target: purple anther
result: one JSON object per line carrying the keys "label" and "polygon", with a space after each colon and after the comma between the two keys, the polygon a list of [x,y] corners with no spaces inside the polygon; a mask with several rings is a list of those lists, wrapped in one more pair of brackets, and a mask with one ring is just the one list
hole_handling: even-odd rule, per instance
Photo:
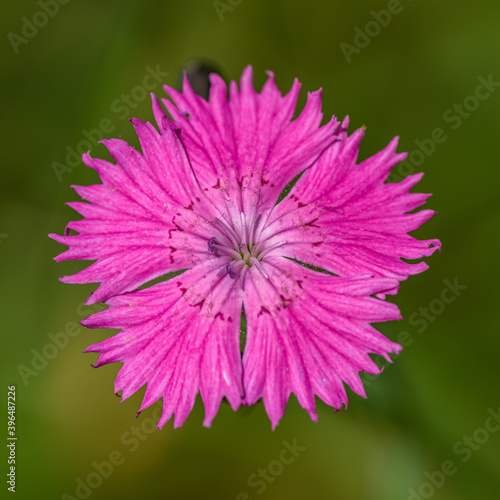
{"label": "purple anther", "polygon": [[212,253],[213,253],[215,249],[214,246],[216,242],[216,238],[215,237],[211,237],[208,241],[208,250]]}
{"label": "purple anther", "polygon": [[228,263],[226,267],[227,272],[231,279],[235,279],[236,278],[236,274],[232,271],[230,267],[230,263]]}

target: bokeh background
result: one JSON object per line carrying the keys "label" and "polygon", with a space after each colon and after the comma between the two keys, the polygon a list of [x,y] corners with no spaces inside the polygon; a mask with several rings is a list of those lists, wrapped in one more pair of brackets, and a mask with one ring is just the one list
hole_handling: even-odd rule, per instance
{"label": "bokeh background", "polygon": [[[7,384],[17,387],[17,497],[23,499],[120,498],[295,499],[398,500],[412,498],[497,500],[500,489],[500,433],[494,415],[500,420],[498,308],[498,208],[499,192],[498,143],[500,94],[500,4],[484,0],[469,2],[419,0],[340,1],[191,0],[183,2],[164,0],[123,1],[66,0],[2,2],[0,21],[1,46],[2,180],[0,236],[2,355],[2,395],[7,401]],[[404,340],[406,348],[380,376],[366,380],[367,401],[350,392],[350,409],[336,413],[318,401],[319,423],[313,423],[292,396],[284,419],[273,433],[262,405],[234,412],[224,404],[210,429],[202,428],[203,408],[199,400],[183,428],[153,431],[154,407],[135,418],[143,391],[121,404],[112,391],[118,364],[91,370],[96,354],[81,354],[86,346],[112,333],[78,327],[78,321],[93,311],[81,305],[96,285],[63,285],[56,278],[82,268],[82,262],[57,264],[51,259],[65,248],[46,237],[48,232],[62,232],[75,213],[63,203],[79,197],[68,186],[98,183],[96,175],[69,152],[85,148],[88,134],[93,155],[107,158],[104,146],[95,144],[99,128],[139,146],[128,116],[152,120],[150,100],[142,82],[149,71],[156,71],[155,92],[162,95],[160,83],[175,84],[182,67],[191,58],[206,58],[218,65],[226,79],[237,79],[246,65],[253,64],[257,89],[266,81],[265,70],[274,70],[279,87],[287,92],[295,76],[303,83],[302,102],[307,91],[323,87],[325,117],[351,115],[351,129],[367,125],[361,158],[376,153],[395,135],[401,136],[399,151],[415,152],[422,140],[427,152],[413,155],[415,165],[406,168],[426,172],[418,190],[435,194],[427,203],[439,214],[416,233],[419,238],[441,238],[444,250],[428,259],[430,270],[405,282],[394,300],[402,310],[405,321],[377,325],[391,340]],[[279,465],[286,443],[300,447],[292,464]],[[481,100],[473,97],[482,78],[489,82],[489,90],[480,90]],[[6,446],[0,457],[3,475],[8,471]],[[392,8],[391,20],[372,14]],[[429,144],[433,132],[441,143]],[[58,338],[59,348],[46,347]],[[270,480],[257,477],[261,468]],[[1,496],[9,494],[4,480]],[[103,462],[114,461],[112,472]],[[5,413],[2,434],[7,436]]]}

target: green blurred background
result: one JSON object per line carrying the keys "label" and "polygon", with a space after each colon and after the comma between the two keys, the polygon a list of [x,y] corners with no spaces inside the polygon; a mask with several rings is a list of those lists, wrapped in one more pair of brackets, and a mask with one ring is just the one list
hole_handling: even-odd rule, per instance
{"label": "green blurred background", "polygon": [[[41,15],[43,2],[2,2],[1,29],[2,164],[0,242],[3,350],[1,371],[5,401],[9,384],[17,387],[17,498],[44,498],[293,499],[399,500],[408,498],[463,499],[498,499],[500,488],[500,433],[491,414],[499,413],[498,330],[498,118],[500,114],[500,87],[494,83],[475,99],[478,77],[500,82],[500,5],[494,2],[416,1],[266,1],[262,0],[120,1],[75,0],[46,6],[52,16]],[[158,70],[161,83],[174,84],[183,65],[192,57],[212,59],[229,79],[237,79],[246,65],[253,64],[257,89],[266,81],[265,70],[274,70],[279,87],[287,92],[295,76],[303,83],[302,104],[307,91],[323,87],[325,117],[351,115],[351,129],[368,126],[360,157],[376,153],[395,135],[401,136],[399,151],[418,151],[417,139],[428,153],[415,153],[416,171],[426,172],[418,190],[435,193],[427,205],[439,214],[416,233],[419,238],[441,238],[444,250],[428,259],[430,270],[405,282],[395,299],[406,320],[377,326],[391,339],[405,341],[406,349],[380,376],[366,381],[368,400],[350,393],[350,409],[336,413],[318,401],[319,422],[314,424],[293,396],[279,426],[273,433],[262,405],[234,412],[224,403],[211,429],[202,428],[203,408],[199,400],[183,428],[173,431],[171,423],[153,433],[153,407],[135,419],[143,391],[121,404],[112,391],[118,364],[91,370],[96,354],[82,355],[84,348],[111,333],[77,328],[76,323],[92,311],[81,305],[95,285],[63,285],[56,278],[83,268],[82,262],[57,264],[51,259],[65,248],[46,237],[48,232],[60,232],[77,215],[63,203],[79,198],[68,186],[99,182],[95,173],[78,162],[67,164],[68,148],[85,150],[86,132],[96,139],[99,126],[137,146],[138,142],[126,115],[152,121],[150,100],[142,86],[149,67]],[[291,445],[302,447],[292,463],[279,465],[285,441]],[[48,346],[64,329],[74,335],[54,351]],[[107,158],[104,146],[90,145],[93,155]],[[392,8],[391,22],[372,13]],[[54,161],[68,168],[57,178]],[[4,444],[2,471],[7,472],[7,449]],[[122,94],[133,96],[123,110]],[[269,480],[257,478],[260,469],[265,470]],[[433,130],[441,143],[430,145]],[[114,460],[113,472],[101,462]],[[158,81],[154,92],[163,94]]]}

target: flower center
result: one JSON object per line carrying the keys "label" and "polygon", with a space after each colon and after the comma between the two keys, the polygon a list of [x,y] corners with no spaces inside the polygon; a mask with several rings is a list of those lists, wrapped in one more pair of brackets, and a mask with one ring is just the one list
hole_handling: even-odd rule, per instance
{"label": "flower center", "polygon": [[254,215],[248,219],[243,213],[240,213],[240,220],[235,223],[234,221],[228,222],[225,220],[217,219],[213,222],[217,230],[217,235],[212,237],[208,241],[208,250],[212,253],[219,257],[229,257],[229,261],[225,268],[230,277],[233,279],[244,274],[246,270],[254,266],[259,270],[264,277],[268,277],[261,263],[262,260],[268,252],[267,246],[264,241],[260,242],[259,238],[262,232],[261,217]]}

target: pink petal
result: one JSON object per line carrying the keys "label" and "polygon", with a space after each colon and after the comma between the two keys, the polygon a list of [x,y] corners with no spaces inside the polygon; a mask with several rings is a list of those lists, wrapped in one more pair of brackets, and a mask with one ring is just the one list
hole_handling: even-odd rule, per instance
{"label": "pink petal", "polygon": [[290,122],[300,86],[296,81],[288,96],[282,97],[274,82],[272,72],[260,95],[253,88],[251,66],[243,72],[239,93],[235,85],[231,85],[230,102],[226,96],[226,86],[220,78],[213,76],[209,103],[194,94],[186,78],[182,94],[169,87],[164,87],[174,104],[167,100],[163,100],[164,105],[179,125],[181,131],[180,136],[190,157],[193,168],[204,190],[218,189],[227,183],[234,189],[237,196],[242,198],[242,206],[247,208],[255,205],[256,197],[265,206],[274,204],[285,187],[296,175],[313,163],[323,150],[335,140],[333,133],[339,124],[334,120],[321,128],[321,92],[309,94],[306,106],[298,118]]}
{"label": "pink petal", "polygon": [[250,405],[262,398],[274,428],[282,417],[290,394],[294,393],[303,407],[316,419],[314,395],[319,396],[325,403],[338,409],[347,404],[347,398],[343,385],[345,381],[356,394],[365,395],[358,371],[364,371],[376,374],[380,371],[367,353],[381,354],[390,361],[388,353],[398,353],[401,347],[387,339],[368,324],[372,322],[402,319],[396,306],[367,296],[397,287],[397,281],[381,278],[339,278],[315,272],[282,258],[271,258],[264,263],[269,279],[265,280],[252,268],[247,272],[244,305],[247,322],[247,338],[243,360],[244,404]]}
{"label": "pink petal", "polygon": [[108,140],[104,142],[117,162],[116,165],[102,160],[92,158],[87,154],[83,156],[84,162],[99,173],[103,184],[85,187],[74,187],[78,193],[91,204],[75,203],[70,205],[85,216],[84,220],[70,222],[67,227],[81,233],[73,236],[49,235],[55,240],[71,248],[56,257],[56,261],[80,259],[98,261],[74,275],[65,277],[60,280],[67,283],[102,283],[86,302],[90,304],[103,301],[117,294],[134,290],[149,281],[172,272],[189,268],[204,262],[211,257],[207,247],[207,241],[212,235],[212,221],[220,213],[199,189],[181,144],[172,128],[168,128],[161,136],[150,126],[137,121],[136,125],[144,147],[146,158],[120,140]]}
{"label": "pink petal", "polygon": [[[181,426],[193,407],[197,393],[200,392],[205,406],[204,426],[210,426],[218,410],[222,398],[226,397],[234,410],[239,407],[243,392],[241,378],[241,366],[239,348],[239,333],[241,310],[241,298],[233,280],[226,275],[218,276],[219,265],[213,264],[188,271],[181,276],[143,290],[115,297],[107,302],[109,308],[84,320],[82,324],[92,328],[122,328],[121,332],[108,339],[87,348],[85,352],[100,352],[97,366],[114,362],[123,362],[115,383],[115,392],[122,391],[122,398],[126,399],[147,383],[147,388],[140,411],[163,398],[163,413],[158,424],[159,429],[175,414],[174,427]],[[198,301],[199,296],[205,299]]]}
{"label": "pink petal", "polygon": [[268,244],[287,242],[276,253],[316,266],[342,276],[368,274],[404,280],[410,275],[420,273],[429,267],[424,263],[408,263],[400,259],[418,259],[428,256],[441,247],[440,241],[435,239],[420,241],[407,234],[418,228],[436,213],[431,210],[408,213],[422,205],[430,194],[409,193],[409,189],[420,180],[422,174],[413,175],[396,184],[384,184],[385,180],[393,166],[405,156],[395,154],[396,140],[392,141],[386,149],[358,165],[354,165],[363,131],[357,131],[348,138],[339,136],[343,142],[333,144],[321,157],[300,179],[287,197],[273,209],[265,234],[273,235]]}

